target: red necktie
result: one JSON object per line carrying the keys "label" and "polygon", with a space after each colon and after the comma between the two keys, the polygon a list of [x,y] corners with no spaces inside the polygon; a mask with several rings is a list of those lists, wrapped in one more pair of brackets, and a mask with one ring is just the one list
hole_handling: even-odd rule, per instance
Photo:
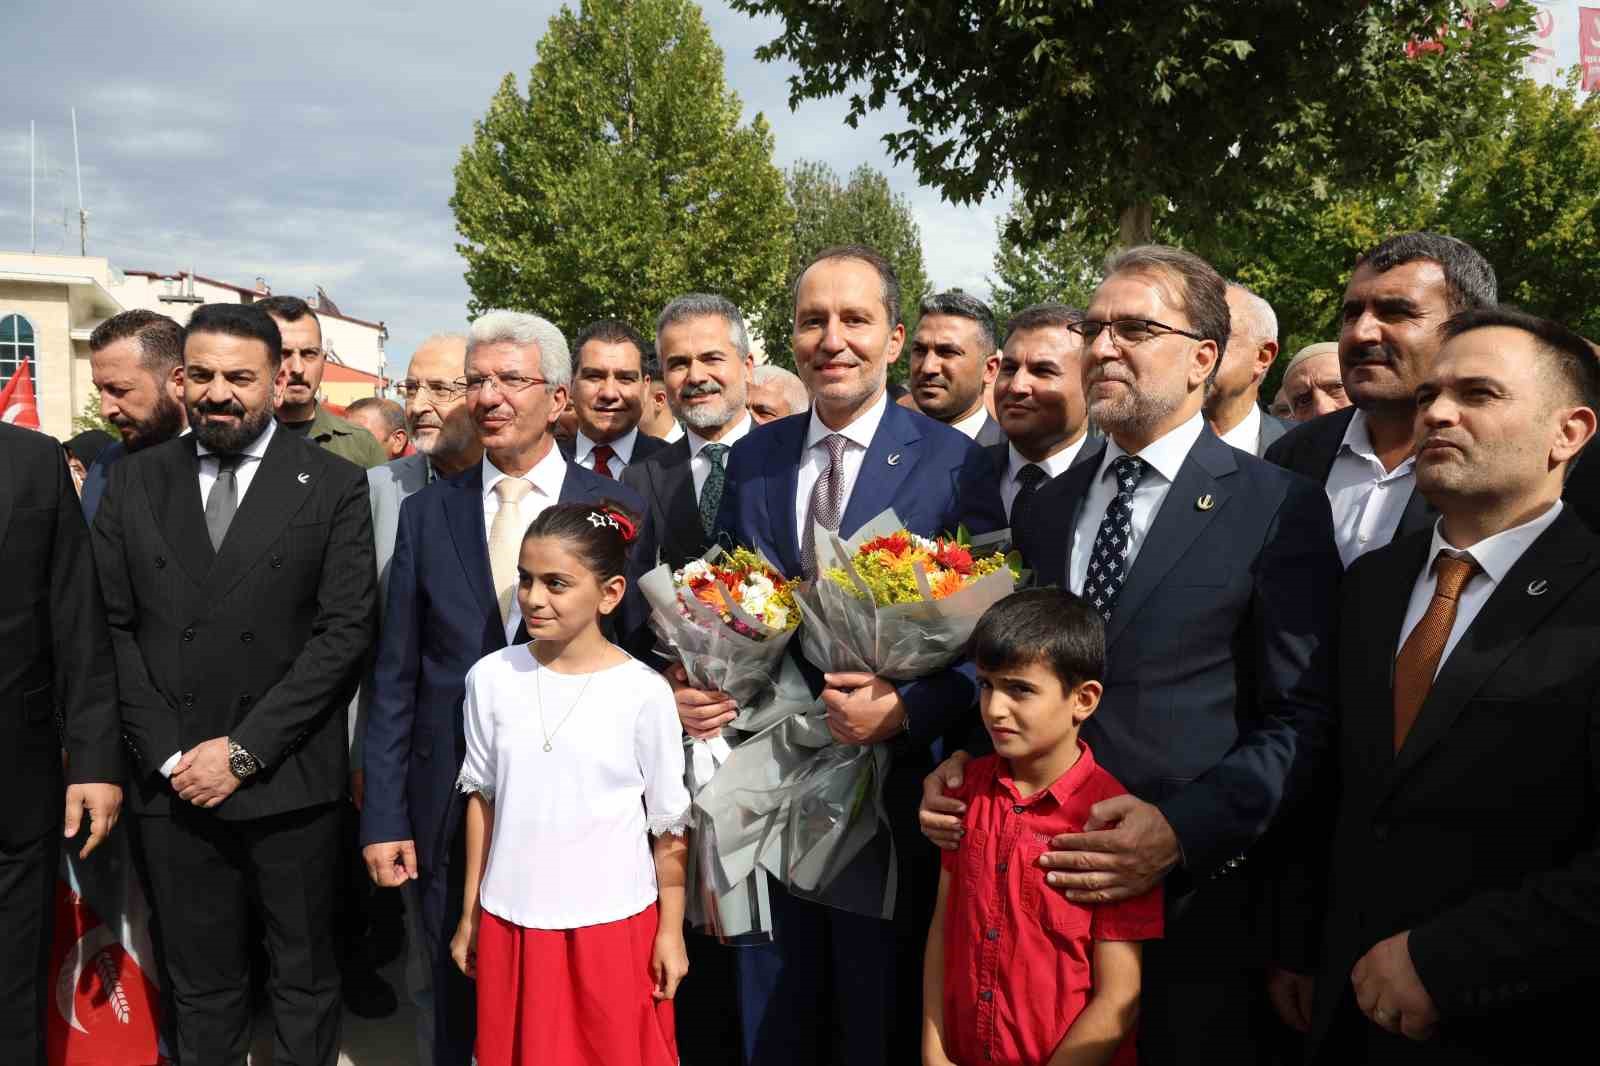
{"label": "red necktie", "polygon": [[594,472],[603,477],[614,479],[614,475],[609,465],[610,461],[616,454],[613,448],[608,445],[597,445],[592,449],[593,468]]}

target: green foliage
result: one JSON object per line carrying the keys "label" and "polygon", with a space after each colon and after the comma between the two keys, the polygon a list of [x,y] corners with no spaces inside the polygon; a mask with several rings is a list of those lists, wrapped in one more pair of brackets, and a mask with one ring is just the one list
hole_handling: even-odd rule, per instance
{"label": "green foliage", "polygon": [[1054,234],[1036,243],[1020,243],[1008,238],[1009,233],[1029,233],[1036,230],[1025,205],[1018,200],[999,225],[999,241],[993,265],[991,305],[1001,330],[1012,316],[1029,305],[1049,301],[1084,309],[1100,278],[1105,257],[1115,242],[1115,233],[1105,226],[1093,226],[1080,211]]}
{"label": "green foliage", "polygon": [[[827,246],[842,244],[865,244],[875,249],[894,266],[901,288],[901,313],[909,331],[915,323],[919,301],[928,288],[919,229],[906,199],[892,191],[885,176],[867,165],[859,166],[844,182],[825,162],[799,161],[786,175],[786,189],[794,221],[783,285],[775,286],[752,315],[754,328],[771,362],[793,369],[791,341],[793,303],[790,287],[811,256]],[[906,361],[904,357],[891,368],[891,376],[898,381],[905,375]]]}
{"label": "green foliage", "polygon": [[100,416],[100,397],[99,390],[91,384],[89,392],[78,413],[74,415],[71,424],[73,434],[94,430],[101,430],[108,433],[115,439],[120,440],[120,430]]}
{"label": "green foliage", "polygon": [[697,6],[687,0],[587,0],[578,14],[564,6],[549,22],[523,96],[511,74],[505,77],[455,167],[454,209],[474,315],[495,307],[534,309],[572,334],[597,317],[622,317],[650,336],[658,311],[672,298],[690,291],[714,292],[749,307],[782,283],[792,221],[780,171],[771,163],[772,135],[762,115],[741,127],[739,98],[725,88],[722,59]]}

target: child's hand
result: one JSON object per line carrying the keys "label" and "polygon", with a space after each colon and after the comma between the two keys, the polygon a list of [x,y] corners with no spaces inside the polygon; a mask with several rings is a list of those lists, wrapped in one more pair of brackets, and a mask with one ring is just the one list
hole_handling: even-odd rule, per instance
{"label": "child's hand", "polygon": [[679,985],[688,972],[689,966],[685,944],[681,929],[659,931],[654,941],[651,962],[651,971],[655,984],[652,997],[657,1001],[672,1000]]}
{"label": "child's hand", "polygon": [[450,943],[450,951],[453,960],[462,973],[469,978],[476,979],[476,947],[478,935],[478,924],[476,915],[464,914]]}

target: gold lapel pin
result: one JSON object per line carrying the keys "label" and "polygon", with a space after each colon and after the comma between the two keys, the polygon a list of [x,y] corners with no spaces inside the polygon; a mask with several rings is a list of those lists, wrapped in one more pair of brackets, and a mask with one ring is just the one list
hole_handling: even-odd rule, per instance
{"label": "gold lapel pin", "polygon": [[1197,499],[1195,505],[1198,510],[1203,511],[1208,511],[1212,509],[1215,503],[1214,498],[1211,494],[1204,494]]}

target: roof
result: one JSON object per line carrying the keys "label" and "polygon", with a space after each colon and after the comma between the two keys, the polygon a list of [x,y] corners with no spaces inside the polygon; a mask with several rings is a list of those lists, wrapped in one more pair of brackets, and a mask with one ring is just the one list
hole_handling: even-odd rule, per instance
{"label": "roof", "polygon": [[382,384],[383,379],[376,375],[330,360],[326,361],[323,381]]}
{"label": "roof", "polygon": [[[195,281],[232,291],[255,298],[262,298],[272,294],[259,291],[253,287],[244,287],[195,273],[192,275]],[[313,304],[312,309],[319,317],[326,316],[346,321],[377,330],[385,330],[383,322],[372,322],[344,314],[334,309],[317,307]],[[146,277],[156,280],[181,280],[186,277],[190,276],[189,272],[163,273],[155,271],[128,269],[121,272],[126,275]]]}

